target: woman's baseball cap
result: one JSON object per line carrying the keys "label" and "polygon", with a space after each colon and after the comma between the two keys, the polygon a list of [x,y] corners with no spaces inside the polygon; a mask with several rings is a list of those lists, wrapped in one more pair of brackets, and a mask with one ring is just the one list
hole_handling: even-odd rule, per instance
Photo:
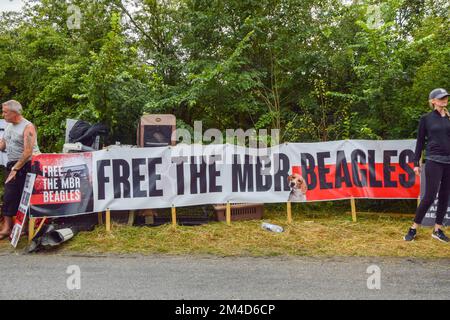
{"label": "woman's baseball cap", "polygon": [[437,88],[430,92],[429,96],[429,100],[434,99],[441,99],[445,97],[450,96],[450,95],[446,90],[441,88]]}

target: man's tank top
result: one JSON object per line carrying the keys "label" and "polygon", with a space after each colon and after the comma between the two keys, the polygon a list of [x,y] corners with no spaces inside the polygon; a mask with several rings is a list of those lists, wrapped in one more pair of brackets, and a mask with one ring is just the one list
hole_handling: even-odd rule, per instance
{"label": "man's tank top", "polygon": [[[24,118],[23,118],[20,123],[16,124],[9,123],[5,129],[4,138],[6,145],[6,150],[7,156],[9,161],[17,161],[21,159],[24,151],[24,131],[27,125],[32,123]],[[33,154],[39,153],[39,149],[36,140],[33,150]]]}

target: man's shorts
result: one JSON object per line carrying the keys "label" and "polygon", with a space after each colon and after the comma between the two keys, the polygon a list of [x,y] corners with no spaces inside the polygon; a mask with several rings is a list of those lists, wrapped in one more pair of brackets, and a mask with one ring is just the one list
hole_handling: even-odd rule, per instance
{"label": "man's shorts", "polygon": [[[27,174],[31,168],[31,162],[27,162],[17,173],[15,179],[5,184],[3,198],[2,215],[6,217],[12,217],[16,216],[20,202]],[[7,171],[5,179],[6,180],[16,162],[8,162],[7,167]]]}

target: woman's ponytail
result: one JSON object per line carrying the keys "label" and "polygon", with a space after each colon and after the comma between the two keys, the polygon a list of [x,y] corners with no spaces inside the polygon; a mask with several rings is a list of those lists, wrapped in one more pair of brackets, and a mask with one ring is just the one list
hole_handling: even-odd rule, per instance
{"label": "woman's ponytail", "polygon": [[450,121],[450,114],[447,108],[445,107],[443,107],[443,109],[445,113],[449,119]]}

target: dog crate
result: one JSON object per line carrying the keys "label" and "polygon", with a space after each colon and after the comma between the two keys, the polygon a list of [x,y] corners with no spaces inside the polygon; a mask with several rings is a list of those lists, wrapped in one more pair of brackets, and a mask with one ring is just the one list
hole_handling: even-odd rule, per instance
{"label": "dog crate", "polygon": [[137,145],[140,147],[159,147],[163,146],[176,145],[176,139],[175,135],[176,125],[176,118],[174,115],[166,114],[152,114],[150,115],[143,115],[140,120],[137,131]]}
{"label": "dog crate", "polygon": [[[206,224],[210,221],[213,214],[212,206],[205,205],[203,206],[197,206],[183,207],[177,208],[177,224],[184,226],[194,226]],[[143,221],[142,218],[137,220],[137,225],[159,226],[164,224],[168,224],[172,223],[171,208],[167,209],[158,209],[151,222],[147,221]]]}
{"label": "dog crate", "polygon": [[[231,206],[231,220],[233,221],[254,220],[258,220],[262,219],[264,211],[264,204],[237,203],[233,203]],[[214,205],[214,209],[215,217],[217,221],[226,221],[226,204],[221,204],[219,205]]]}
{"label": "dog crate", "polygon": [[[140,119],[137,130],[137,146],[142,147],[153,147],[176,146],[176,138],[175,134],[176,128],[176,116],[169,114],[145,114]],[[151,209],[146,210],[140,210],[137,212],[136,221],[134,221],[134,214],[132,219],[130,219],[129,224],[136,222],[137,225],[160,225],[169,222],[169,218],[165,217],[164,210],[159,209],[157,210]]]}

